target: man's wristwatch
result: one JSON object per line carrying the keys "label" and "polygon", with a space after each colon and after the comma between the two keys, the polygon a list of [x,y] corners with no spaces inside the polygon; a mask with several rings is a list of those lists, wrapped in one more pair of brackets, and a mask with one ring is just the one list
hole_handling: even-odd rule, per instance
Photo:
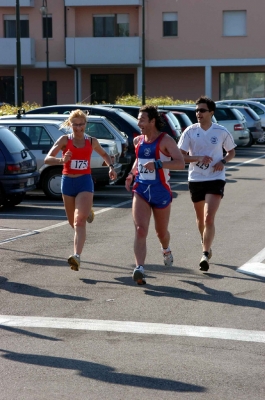
{"label": "man's wristwatch", "polygon": [[225,159],[222,159],[221,162],[225,165],[227,162]]}
{"label": "man's wristwatch", "polygon": [[114,166],[115,165],[111,164],[109,165],[109,169],[110,167],[114,168]]}

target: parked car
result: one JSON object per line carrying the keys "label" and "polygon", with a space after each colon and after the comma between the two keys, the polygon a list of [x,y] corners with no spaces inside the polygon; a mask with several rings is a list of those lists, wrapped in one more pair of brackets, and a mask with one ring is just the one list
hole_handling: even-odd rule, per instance
{"label": "parked car", "polygon": [[[69,130],[63,129],[59,130],[62,121],[59,121],[42,119],[9,119],[2,119],[1,123],[17,135],[24,143],[26,147],[33,153],[36,158],[37,163],[37,167],[40,173],[40,177],[39,186],[50,199],[61,199],[61,184],[62,166],[51,166],[44,163],[44,158],[54,143],[60,136],[69,132]],[[104,185],[109,183],[109,169],[104,160],[93,150],[91,160],[92,177],[95,183],[99,185]],[[115,141],[99,139],[100,144],[111,157],[116,172],[119,178],[121,174],[122,165],[119,162],[119,153]]]}
{"label": "parked car", "polygon": [[247,126],[250,132],[250,142],[248,143],[248,147],[255,143],[258,139],[263,137],[263,130],[261,124],[261,120],[254,110],[249,107],[241,106],[233,106],[233,109],[234,108],[241,112],[244,116],[246,120]]}
{"label": "parked car", "polygon": [[27,191],[31,191],[35,188],[40,176],[37,167],[36,159],[30,150],[26,148],[24,144],[15,134],[5,127],[0,125],[0,206],[14,206],[20,203],[23,199]]}
{"label": "parked car", "polygon": [[251,98],[243,99],[245,100],[249,101],[247,100],[253,101],[260,102],[260,103],[265,105],[265,98],[263,97],[258,98],[260,97],[255,97]]}
{"label": "parked car", "polygon": [[180,124],[182,132],[184,132],[184,131],[188,126],[192,125],[192,121],[191,120],[186,113],[178,111],[171,111],[173,115],[177,118]]}
{"label": "parked car", "polygon": [[239,111],[232,107],[227,106],[218,104],[216,105],[215,116],[218,123],[226,128],[232,135],[237,146],[247,146],[250,141],[250,133],[247,127],[246,121],[243,115]]}
{"label": "parked car", "polygon": [[162,131],[167,133],[168,134],[177,142],[178,142],[182,133],[181,125],[180,124],[178,120],[171,111],[165,110],[160,110],[158,109],[159,114],[162,119],[164,123],[163,128],[162,126]]}
{"label": "parked car", "polygon": [[[193,105],[187,104],[189,105],[182,104],[184,105],[161,106],[159,106],[159,109],[166,109],[171,111],[175,111],[184,112],[188,116],[192,123],[193,124],[198,122],[197,119],[195,111],[195,104]],[[215,116],[213,116],[212,119],[212,121],[216,123],[217,122]]]}
{"label": "parked car", "polygon": [[[115,141],[120,155],[119,158],[119,163],[122,164],[122,173],[120,176],[119,181],[123,176],[127,176],[127,172],[130,167],[132,163],[131,156],[128,152],[128,137],[125,133],[118,130],[106,117],[100,116],[88,115],[87,120],[86,133],[93,137],[95,137],[98,139],[107,139]],[[2,119],[3,120],[17,119],[30,120],[32,119],[53,120],[61,121],[62,122],[68,118],[68,114],[21,114],[20,111],[17,115],[13,115],[5,116],[0,117],[0,123]]]}
{"label": "parked car", "polygon": [[133,116],[120,109],[87,105],[75,104],[69,104],[67,105],[58,105],[42,107],[26,112],[26,115],[31,114],[51,114],[49,113],[60,114],[69,113],[73,110],[77,109],[81,109],[83,111],[88,111],[90,115],[98,115],[107,117],[120,131],[125,133],[128,137],[128,153],[132,155],[132,164],[135,159],[135,155],[133,143],[133,139],[140,134],[140,129],[138,126],[138,121]]}
{"label": "parked car", "polygon": [[261,119],[261,123],[264,134],[262,138],[257,139],[257,143],[261,144],[265,143],[265,105],[259,102],[250,100],[224,100],[216,102],[216,104],[230,105],[235,106],[246,106],[251,108],[252,109],[258,114]]}
{"label": "parked car", "polygon": [[98,106],[106,107],[111,108],[118,108],[123,110],[137,119],[138,117],[140,106],[123,105],[121,104],[99,104]]}
{"label": "parked car", "polygon": [[[163,131],[167,133],[168,133],[177,143],[179,139],[182,132],[181,127],[179,122],[174,115],[170,111],[166,110],[159,110],[159,113],[164,123],[163,130]],[[138,118],[139,111],[141,107],[140,106],[136,106],[120,105],[113,104],[111,105],[101,105],[104,107],[108,106],[111,108],[117,109],[118,108],[123,110],[127,113],[131,115],[136,118]]]}

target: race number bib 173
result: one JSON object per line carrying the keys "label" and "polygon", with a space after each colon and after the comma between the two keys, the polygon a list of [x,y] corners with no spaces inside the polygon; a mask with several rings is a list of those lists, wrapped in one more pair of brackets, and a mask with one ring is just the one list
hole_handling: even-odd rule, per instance
{"label": "race number bib 173", "polygon": [[71,160],[71,164],[70,162],[71,169],[76,170],[84,170],[88,168],[88,161],[86,160]]}
{"label": "race number bib 173", "polygon": [[138,168],[139,178],[143,180],[155,180],[156,176],[156,174],[155,170],[153,170],[151,171],[144,167],[144,163],[145,164],[149,162],[153,162],[156,160],[152,159],[143,159],[139,158],[138,161]]}

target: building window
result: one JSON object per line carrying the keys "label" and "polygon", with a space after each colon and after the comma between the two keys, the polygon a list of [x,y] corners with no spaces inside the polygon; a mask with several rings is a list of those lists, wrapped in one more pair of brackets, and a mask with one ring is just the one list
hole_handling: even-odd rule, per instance
{"label": "building window", "polygon": [[[4,37],[7,38],[16,38],[16,15],[4,15]],[[20,15],[20,37],[23,38],[29,38],[29,22],[28,15]]]}
{"label": "building window", "polygon": [[[14,76],[0,76],[0,102],[4,102],[13,105],[15,104],[15,80]],[[22,75],[21,79],[22,89],[22,102],[24,102],[24,79]]]}
{"label": "building window", "polygon": [[247,34],[247,30],[246,11],[223,11],[223,36],[246,36]]}
{"label": "building window", "polygon": [[91,90],[92,94],[91,99],[92,103],[109,103],[114,104],[117,98],[123,95],[134,95],[134,74],[91,74]]}
{"label": "building window", "polygon": [[93,27],[94,37],[124,37],[129,36],[129,14],[107,14],[105,15],[102,14],[98,15],[93,15]]}
{"label": "building window", "polygon": [[265,72],[249,72],[243,73],[220,73],[220,99],[224,100],[233,99],[241,99],[255,97],[265,97]]}
{"label": "building window", "polygon": [[54,105],[58,104],[57,103],[57,82],[55,81],[49,81],[49,86],[48,88],[47,81],[43,81],[42,83],[43,101],[43,106]]}
{"label": "building window", "polygon": [[45,38],[47,37],[46,30],[48,31],[48,38],[52,38],[53,37],[52,26],[52,15],[48,14],[46,19],[45,14],[42,19],[42,24],[43,38]]}
{"label": "building window", "polygon": [[163,12],[163,36],[178,36],[178,13],[172,12],[169,13],[165,12],[164,14]]}

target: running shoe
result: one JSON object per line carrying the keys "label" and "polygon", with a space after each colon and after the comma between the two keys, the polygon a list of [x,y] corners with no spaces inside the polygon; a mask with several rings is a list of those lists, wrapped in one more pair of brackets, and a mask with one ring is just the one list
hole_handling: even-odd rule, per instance
{"label": "running shoe", "polygon": [[208,271],[209,267],[209,258],[205,255],[203,254],[202,258],[201,259],[199,264],[200,266],[200,270],[203,271]]}
{"label": "running shoe", "polygon": [[[208,258],[210,260],[212,257],[212,250],[210,247]],[[201,238],[201,243],[203,246],[203,241]]]}
{"label": "running shoe", "polygon": [[75,256],[77,255],[72,255],[68,258],[68,262],[72,270],[77,271],[79,271],[80,265],[80,257]]}
{"label": "running shoe", "polygon": [[171,267],[173,263],[173,256],[171,250],[170,252],[164,253],[163,252],[164,265],[167,267]]}
{"label": "running shoe", "polygon": [[89,223],[92,223],[94,219],[94,211],[91,207],[91,210],[87,219],[88,224]]}
{"label": "running shoe", "polygon": [[146,283],[145,275],[144,273],[144,269],[142,265],[138,266],[134,269],[132,277],[135,282],[139,285],[145,285]]}

